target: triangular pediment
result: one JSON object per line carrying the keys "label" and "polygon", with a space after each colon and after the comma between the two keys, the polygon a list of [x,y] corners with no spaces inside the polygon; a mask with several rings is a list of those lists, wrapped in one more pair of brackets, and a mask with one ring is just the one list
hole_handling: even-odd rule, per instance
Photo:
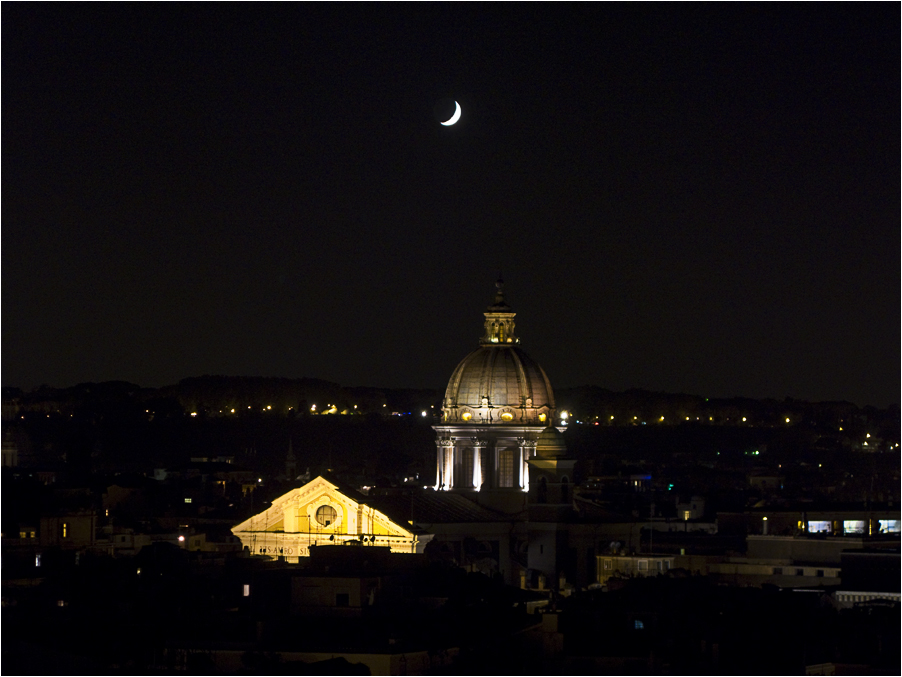
{"label": "triangular pediment", "polygon": [[391,537],[412,537],[412,533],[408,528],[391,520],[387,515],[366,504],[364,497],[347,495],[356,492],[351,490],[343,490],[334,482],[320,476],[301,487],[296,488],[275,499],[269,507],[232,528],[233,534],[266,532],[275,533],[300,533],[322,535],[352,536],[363,534]]}

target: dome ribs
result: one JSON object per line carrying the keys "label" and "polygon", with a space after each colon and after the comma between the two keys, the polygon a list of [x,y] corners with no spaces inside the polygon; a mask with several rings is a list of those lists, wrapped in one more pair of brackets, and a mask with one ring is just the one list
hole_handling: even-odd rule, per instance
{"label": "dome ribs", "polygon": [[519,405],[521,412],[521,421],[524,419],[523,410],[527,399],[533,399],[533,392],[531,380],[523,364],[523,362],[517,354],[513,352],[514,361],[517,368],[516,372],[518,383]]}

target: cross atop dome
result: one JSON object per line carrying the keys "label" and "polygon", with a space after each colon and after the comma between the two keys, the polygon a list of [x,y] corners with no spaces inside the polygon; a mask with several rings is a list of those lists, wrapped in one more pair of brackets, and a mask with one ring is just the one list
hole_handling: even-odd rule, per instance
{"label": "cross atop dome", "polygon": [[511,312],[511,308],[504,299],[503,280],[499,278],[495,283],[496,289],[493,303],[484,314],[485,318],[484,326],[485,332],[480,341],[481,345],[516,345],[521,342],[514,332],[515,327],[514,318],[517,313]]}
{"label": "cross atop dome", "polygon": [[505,302],[503,289],[504,281],[499,277],[495,284],[496,290],[493,304],[487,308],[492,312],[510,312],[510,306]]}

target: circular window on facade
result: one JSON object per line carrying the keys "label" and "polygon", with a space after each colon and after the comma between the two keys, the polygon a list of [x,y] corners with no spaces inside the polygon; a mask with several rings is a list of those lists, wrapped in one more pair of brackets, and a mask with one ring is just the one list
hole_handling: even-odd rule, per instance
{"label": "circular window on facade", "polygon": [[331,506],[325,505],[319,507],[316,511],[315,516],[316,520],[323,526],[329,526],[335,523],[337,516],[336,510]]}
{"label": "circular window on facade", "polygon": [[541,413],[538,418],[540,422],[545,422],[547,417],[545,413]]}
{"label": "circular window on facade", "polygon": [[461,416],[462,420],[467,421],[471,420],[472,414],[469,412],[464,412]]}
{"label": "circular window on facade", "polygon": [[503,412],[501,415],[501,419],[506,422],[509,421],[513,420],[513,414],[509,412]]}

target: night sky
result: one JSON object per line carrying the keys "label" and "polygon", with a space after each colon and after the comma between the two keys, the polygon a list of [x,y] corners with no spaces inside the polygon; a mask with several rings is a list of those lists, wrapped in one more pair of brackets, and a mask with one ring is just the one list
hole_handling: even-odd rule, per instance
{"label": "night sky", "polygon": [[[500,270],[524,349],[542,364],[556,388],[591,384],[615,390],[638,388],[703,395],[837,400],[882,406],[900,401],[900,11],[897,3],[719,5],[505,4],[34,4],[2,4],[2,385],[27,388],[116,379],[156,387],[203,374],[324,378],[349,386],[443,388],[458,360],[475,348]],[[461,102],[462,118],[453,128],[439,126],[432,109],[445,96]]]}

